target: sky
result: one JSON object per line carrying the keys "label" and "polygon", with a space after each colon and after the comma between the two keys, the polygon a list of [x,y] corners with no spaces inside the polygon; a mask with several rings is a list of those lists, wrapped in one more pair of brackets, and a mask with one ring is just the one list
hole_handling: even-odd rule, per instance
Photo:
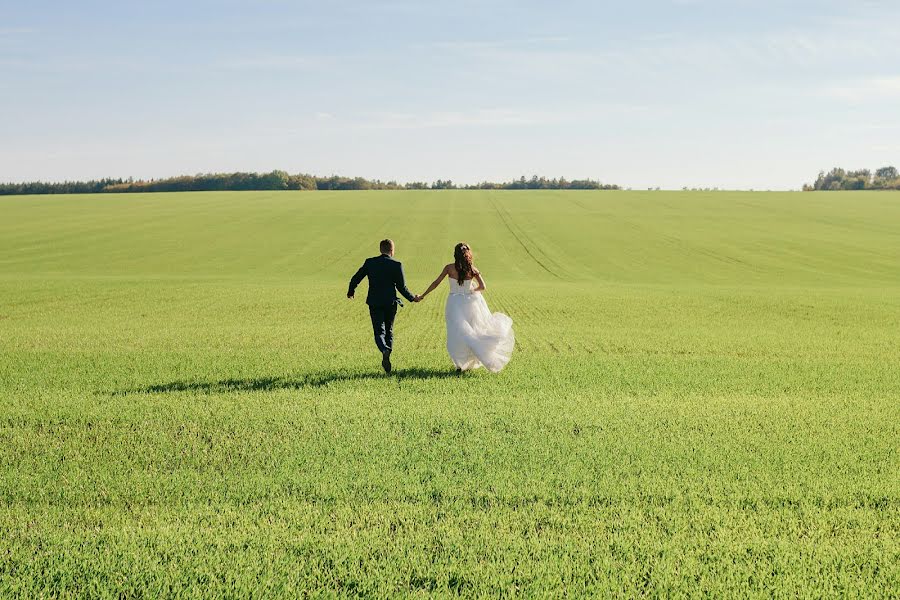
{"label": "sky", "polygon": [[871,169],[900,162],[900,4],[897,0],[651,0],[641,1],[385,0],[283,1],[277,0],[81,1],[0,0],[0,181],[58,180],[115,177],[145,178],[208,172],[287,170],[292,173],[335,174],[402,181],[502,181],[534,174],[594,179],[633,188],[796,189],[833,166]]}

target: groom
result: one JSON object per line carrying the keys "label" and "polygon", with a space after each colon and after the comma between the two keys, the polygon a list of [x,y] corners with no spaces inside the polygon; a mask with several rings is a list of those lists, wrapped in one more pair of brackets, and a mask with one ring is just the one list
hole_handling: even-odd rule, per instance
{"label": "groom", "polygon": [[347,297],[353,299],[356,288],[365,276],[369,278],[368,292],[366,302],[369,306],[369,310],[374,332],[375,343],[382,354],[382,365],[386,373],[391,373],[391,364],[390,360],[393,344],[393,325],[398,305],[403,303],[396,296],[395,289],[412,302],[419,302],[422,298],[412,295],[406,286],[402,264],[393,258],[395,247],[393,240],[385,239],[380,242],[380,256],[366,259],[363,265],[350,280]]}

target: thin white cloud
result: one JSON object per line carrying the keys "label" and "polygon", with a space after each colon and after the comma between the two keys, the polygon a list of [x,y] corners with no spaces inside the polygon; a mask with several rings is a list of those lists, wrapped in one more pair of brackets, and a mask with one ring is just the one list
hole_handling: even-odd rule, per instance
{"label": "thin white cloud", "polygon": [[381,129],[422,129],[468,127],[474,126],[483,127],[530,126],[550,125],[575,122],[584,124],[606,118],[611,114],[636,113],[648,110],[645,106],[611,105],[599,105],[594,107],[565,108],[554,110],[533,110],[512,108],[496,109],[476,109],[464,111],[440,111],[417,113],[380,113],[371,115],[358,123],[359,127]]}
{"label": "thin white cloud", "polygon": [[36,29],[24,27],[8,28],[4,28],[0,27],[0,36],[26,35],[36,33],[37,31]]}
{"label": "thin white cloud", "polygon": [[900,76],[884,76],[857,80],[826,86],[825,93],[830,96],[840,99],[857,103],[869,101],[879,101],[891,99],[900,99]]}
{"label": "thin white cloud", "polygon": [[642,33],[630,41],[585,49],[576,44],[559,45],[504,42],[439,42],[435,47],[459,52],[497,68],[549,73],[567,76],[575,72],[595,71],[607,66],[612,72],[667,71],[678,69],[689,71],[732,70],[743,68],[765,69],[800,68],[831,68],[836,61],[849,64],[855,61],[869,63],[900,57],[900,33],[894,29],[882,27],[846,30],[833,25],[814,26],[783,29],[764,33],[754,32],[713,32],[702,34],[684,32]]}
{"label": "thin white cloud", "polygon": [[434,48],[453,50],[474,50],[496,48],[564,43],[570,41],[570,37],[560,36],[539,36],[525,38],[498,40],[461,40],[437,41],[427,45]]}
{"label": "thin white cloud", "polygon": [[417,113],[385,113],[377,115],[363,126],[373,128],[396,129],[422,129],[456,127],[473,126],[493,126],[530,125],[557,122],[562,116],[554,113],[547,113],[510,109],[481,109],[470,111],[452,111]]}
{"label": "thin white cloud", "polygon": [[220,63],[221,67],[229,69],[244,70],[305,70],[317,68],[323,65],[323,58],[300,55],[270,55],[268,56],[246,57],[236,58],[224,61]]}
{"label": "thin white cloud", "polygon": [[645,114],[651,109],[641,105],[613,104],[599,104],[591,106],[568,106],[557,109],[493,108],[477,108],[462,110],[407,112],[374,112],[337,115],[329,112],[317,112],[298,119],[289,124],[282,123],[276,128],[259,127],[255,130],[278,134],[306,134],[312,129],[323,131],[342,131],[379,130],[388,131],[469,128],[493,128],[539,126],[575,123],[583,125],[621,117],[627,115]]}
{"label": "thin white cloud", "polygon": [[167,63],[144,59],[134,59],[122,56],[94,56],[88,57],[68,56],[53,54],[51,55],[37,55],[26,58],[0,58],[0,67],[14,68],[36,72],[59,73],[74,73],[107,72],[118,69],[127,70],[131,72],[193,72],[193,68],[189,65]]}
{"label": "thin white cloud", "polygon": [[900,155],[900,144],[877,144],[871,147],[872,152],[896,155]]}

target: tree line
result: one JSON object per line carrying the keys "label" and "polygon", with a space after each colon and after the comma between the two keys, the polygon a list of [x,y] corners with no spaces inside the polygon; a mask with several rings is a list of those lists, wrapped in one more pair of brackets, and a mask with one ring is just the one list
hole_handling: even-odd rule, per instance
{"label": "tree line", "polygon": [[877,169],[873,172],[867,169],[849,171],[841,168],[835,168],[828,172],[821,171],[813,184],[807,184],[803,186],[803,191],[872,190],[900,190],[900,173],[893,165]]}
{"label": "tree line", "polygon": [[329,176],[325,177],[303,174],[290,174],[284,171],[277,170],[267,173],[216,173],[188,175],[159,179],[139,180],[110,178],[86,181],[0,183],[0,195],[59,194],[116,193],[199,191],[299,190],[313,191],[320,190],[411,190],[435,189],[563,189],[590,190],[614,190],[621,189],[618,185],[605,184],[589,179],[568,180],[563,177],[550,179],[536,176],[527,179],[523,176],[518,179],[502,183],[488,182],[458,186],[450,180],[438,180],[430,183],[422,182],[399,183],[395,181],[370,180],[360,177]]}

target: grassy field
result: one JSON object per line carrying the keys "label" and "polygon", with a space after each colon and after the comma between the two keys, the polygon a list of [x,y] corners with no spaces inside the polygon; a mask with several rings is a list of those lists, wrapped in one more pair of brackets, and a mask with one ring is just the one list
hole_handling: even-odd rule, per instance
{"label": "grassy field", "polygon": [[[615,596],[695,594],[798,597],[900,596],[900,193],[434,192],[236,193],[27,197],[0,198],[0,597],[103,597],[445,594]],[[478,371],[457,379],[443,347],[443,290],[398,314],[394,378],[381,373],[362,296],[346,300],[346,281],[382,237],[395,238],[413,292],[421,292],[449,259],[455,241],[469,241],[488,283],[487,302],[515,319],[517,348],[510,366],[497,376]]]}

